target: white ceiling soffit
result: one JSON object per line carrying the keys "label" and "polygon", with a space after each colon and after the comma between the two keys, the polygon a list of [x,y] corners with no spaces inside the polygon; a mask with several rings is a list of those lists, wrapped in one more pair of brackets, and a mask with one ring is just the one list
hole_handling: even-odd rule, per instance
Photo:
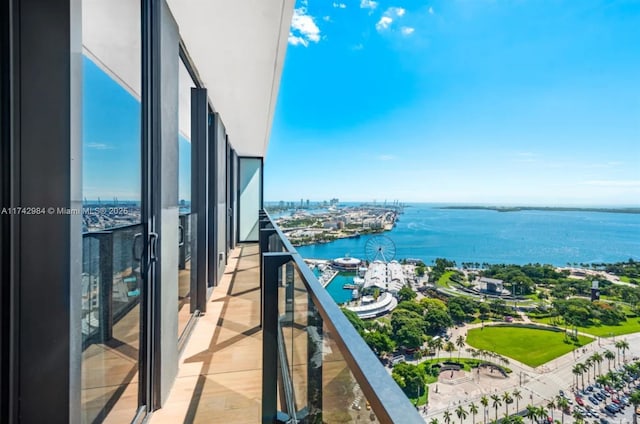
{"label": "white ceiling soffit", "polygon": [[288,36],[295,0],[166,0],[179,26],[181,36],[198,73],[209,92],[209,96],[216,111],[220,113],[232,145],[240,156],[264,156],[267,149],[287,45]]}

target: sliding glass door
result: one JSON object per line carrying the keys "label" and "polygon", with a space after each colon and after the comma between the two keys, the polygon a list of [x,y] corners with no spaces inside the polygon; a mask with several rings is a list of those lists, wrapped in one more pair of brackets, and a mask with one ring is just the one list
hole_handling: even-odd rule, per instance
{"label": "sliding glass door", "polygon": [[81,317],[82,349],[81,393],[81,416],[84,423],[115,422],[131,422],[139,408],[142,299],[146,291],[141,260],[143,245],[142,194],[141,179],[142,174],[141,33],[141,5],[139,0],[83,0],[82,5],[82,147],[82,188],[83,198]]}

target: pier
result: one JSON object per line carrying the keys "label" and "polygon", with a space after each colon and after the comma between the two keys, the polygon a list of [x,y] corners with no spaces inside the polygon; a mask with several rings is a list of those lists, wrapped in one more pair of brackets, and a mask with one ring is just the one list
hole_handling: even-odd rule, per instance
{"label": "pier", "polygon": [[318,277],[319,281],[322,285],[324,287],[325,287],[337,276],[339,272],[336,270],[328,268]]}

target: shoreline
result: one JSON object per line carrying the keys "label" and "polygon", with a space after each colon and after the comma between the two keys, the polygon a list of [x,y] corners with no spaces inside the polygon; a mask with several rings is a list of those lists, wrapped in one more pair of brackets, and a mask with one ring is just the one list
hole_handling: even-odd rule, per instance
{"label": "shoreline", "polygon": [[525,206],[472,206],[443,206],[437,207],[437,209],[458,210],[486,210],[500,212],[542,211],[571,212],[588,212],[609,213],[640,214],[640,207],[616,208],[600,208],[578,207],[547,207]]}

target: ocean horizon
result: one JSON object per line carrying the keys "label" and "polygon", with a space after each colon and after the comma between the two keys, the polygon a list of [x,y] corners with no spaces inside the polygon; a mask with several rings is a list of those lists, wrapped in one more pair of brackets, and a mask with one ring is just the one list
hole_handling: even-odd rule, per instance
{"label": "ocean horizon", "polygon": [[[445,206],[458,206],[458,203],[414,203],[405,208],[393,230],[381,233],[393,241],[396,247],[395,259],[418,258],[430,264],[437,258],[446,258],[460,263],[466,262],[518,264],[537,263],[565,266],[569,263],[596,263],[625,261],[629,259],[640,260],[640,214],[581,211],[528,210],[508,212],[501,212],[483,209],[440,209]],[[303,258],[330,259],[347,255],[367,260],[364,246],[372,236],[367,235],[356,239],[342,239],[329,243],[296,247]],[[513,206],[501,204],[472,204],[479,206]],[[626,206],[598,206],[587,207],[622,208]],[[349,202],[342,205],[356,205],[359,203]],[[588,206],[569,206],[579,208]]]}

